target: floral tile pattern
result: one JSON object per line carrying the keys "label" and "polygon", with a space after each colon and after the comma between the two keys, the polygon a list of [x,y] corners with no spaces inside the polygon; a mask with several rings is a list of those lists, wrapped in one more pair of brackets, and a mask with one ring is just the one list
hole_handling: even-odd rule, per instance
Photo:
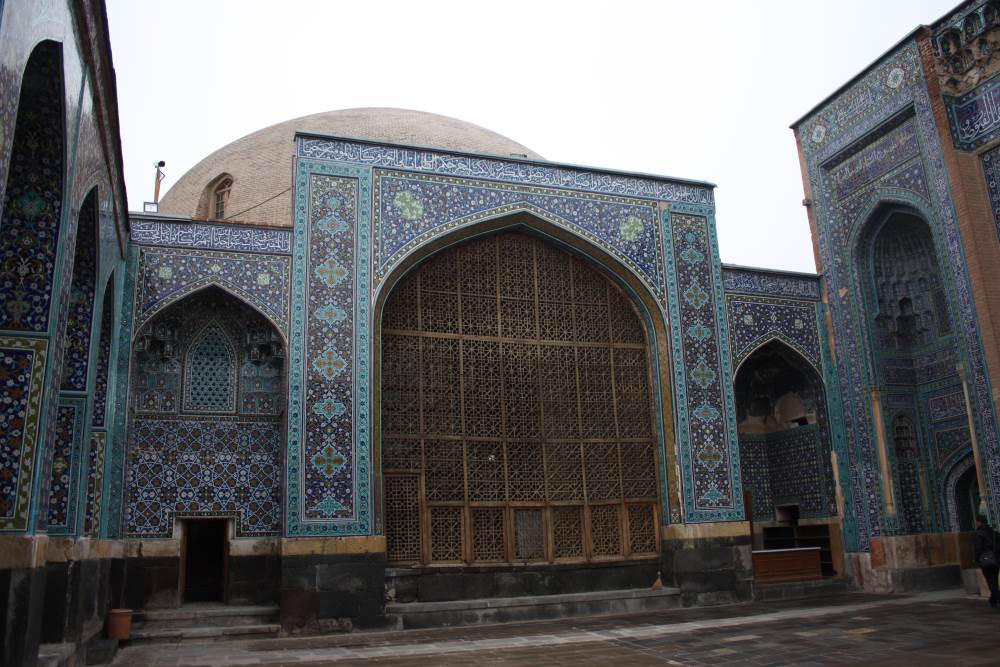
{"label": "floral tile pattern", "polygon": [[26,530],[32,494],[32,482],[39,437],[38,432],[41,400],[48,347],[45,339],[0,337],[0,530]]}

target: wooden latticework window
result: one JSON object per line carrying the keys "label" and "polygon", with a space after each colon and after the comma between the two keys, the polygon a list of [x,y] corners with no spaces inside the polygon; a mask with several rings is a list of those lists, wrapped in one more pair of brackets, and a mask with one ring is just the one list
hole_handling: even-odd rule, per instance
{"label": "wooden latticework window", "polygon": [[388,298],[384,309],[382,339],[382,439],[388,560],[398,564],[477,564],[601,560],[654,556],[659,552],[657,471],[645,330],[634,307],[615,285],[580,259],[526,234],[506,233],[465,243],[435,256],[405,277]]}

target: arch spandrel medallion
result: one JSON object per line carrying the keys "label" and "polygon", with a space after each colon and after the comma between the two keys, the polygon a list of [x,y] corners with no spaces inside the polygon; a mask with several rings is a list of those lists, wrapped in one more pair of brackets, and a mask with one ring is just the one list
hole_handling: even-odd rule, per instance
{"label": "arch spandrel medallion", "polygon": [[388,557],[392,563],[471,564],[607,560],[656,555],[659,549],[657,526],[658,485],[647,343],[644,328],[632,305],[615,285],[583,261],[530,235],[506,232],[466,242],[440,252],[403,278],[385,302],[382,332],[382,441]]}

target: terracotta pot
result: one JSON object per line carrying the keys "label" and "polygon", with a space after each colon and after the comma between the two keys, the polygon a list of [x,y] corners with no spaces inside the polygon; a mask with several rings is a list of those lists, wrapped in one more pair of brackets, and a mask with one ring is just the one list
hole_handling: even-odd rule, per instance
{"label": "terracotta pot", "polygon": [[133,612],[131,609],[110,609],[107,622],[108,637],[112,639],[123,640],[128,640],[130,636]]}

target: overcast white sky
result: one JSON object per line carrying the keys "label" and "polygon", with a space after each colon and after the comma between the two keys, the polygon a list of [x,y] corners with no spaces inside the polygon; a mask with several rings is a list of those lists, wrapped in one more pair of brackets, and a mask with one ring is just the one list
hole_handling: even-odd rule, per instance
{"label": "overcast white sky", "polygon": [[957,4],[957,0],[728,0],[684,2],[576,1],[435,2],[198,0],[108,0],[112,48],[116,70],[129,207],[138,210],[152,195],[154,161],[166,160],[166,188],[208,153],[248,133],[286,119],[327,110],[366,106],[403,107],[433,112],[473,122],[519,141],[550,160],[704,180],[716,183],[717,218],[722,258],[724,262],[803,271],[815,271],[795,143],[788,126],[921,23],[931,23]]}

